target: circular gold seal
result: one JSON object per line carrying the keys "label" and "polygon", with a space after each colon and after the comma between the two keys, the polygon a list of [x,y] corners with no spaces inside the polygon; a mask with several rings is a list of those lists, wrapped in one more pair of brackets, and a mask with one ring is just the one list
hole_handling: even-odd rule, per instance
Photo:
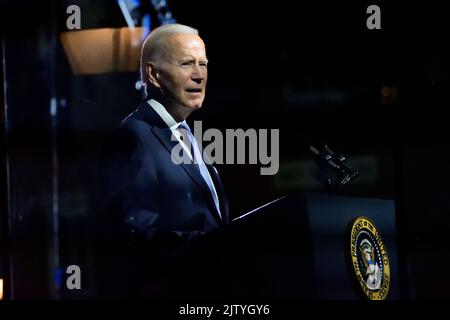
{"label": "circular gold seal", "polygon": [[384,300],[387,296],[390,284],[390,268],[387,250],[382,240],[379,232],[374,223],[366,217],[361,216],[352,221],[350,235],[350,245],[351,263],[356,274],[357,280],[366,296],[372,300]]}

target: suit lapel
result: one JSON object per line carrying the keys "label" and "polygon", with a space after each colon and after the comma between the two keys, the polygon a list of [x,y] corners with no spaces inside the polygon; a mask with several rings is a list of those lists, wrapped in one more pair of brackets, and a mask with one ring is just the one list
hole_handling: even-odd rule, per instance
{"label": "suit lapel", "polygon": [[[167,151],[171,153],[173,149],[178,143],[177,141],[171,141],[172,134],[171,130],[167,126],[151,107],[147,105],[148,106],[141,106],[140,109],[143,119],[152,126],[152,131]],[[202,189],[203,193],[207,199],[211,210],[215,213],[214,216],[219,223],[223,222],[218,213],[210,190],[200,173],[200,172],[195,164],[187,164],[181,163],[180,165],[183,169],[194,182],[196,185]],[[220,203],[222,204],[221,195],[218,195]],[[218,189],[217,193],[221,193]],[[212,181],[217,185],[214,180]],[[153,117],[153,121],[151,121]]]}
{"label": "suit lapel", "polygon": [[[170,128],[163,128],[153,127],[152,130],[153,132],[158,138],[168,152],[171,153],[173,149],[178,143],[177,141],[172,141],[171,136],[172,134]],[[195,165],[191,164],[187,164],[181,163],[180,165],[197,185],[205,191],[209,191],[208,187],[204,181]]]}
{"label": "suit lapel", "polygon": [[224,223],[228,223],[229,219],[229,214],[228,201],[226,197],[225,191],[219,174],[216,168],[212,165],[207,164],[208,171],[209,171],[212,178],[218,194],[222,219]]}

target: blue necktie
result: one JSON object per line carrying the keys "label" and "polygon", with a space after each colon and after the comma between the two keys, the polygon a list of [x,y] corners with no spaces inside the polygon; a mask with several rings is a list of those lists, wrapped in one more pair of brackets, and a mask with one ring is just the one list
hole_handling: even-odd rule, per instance
{"label": "blue necktie", "polygon": [[191,152],[193,159],[198,167],[199,171],[205,182],[208,186],[212,196],[216,208],[220,216],[221,215],[218,197],[214,184],[205,163],[204,164],[203,158],[201,155],[200,150],[197,144],[197,142],[188,125],[184,120],[178,127],[184,130],[188,137],[190,141],[191,147]]}

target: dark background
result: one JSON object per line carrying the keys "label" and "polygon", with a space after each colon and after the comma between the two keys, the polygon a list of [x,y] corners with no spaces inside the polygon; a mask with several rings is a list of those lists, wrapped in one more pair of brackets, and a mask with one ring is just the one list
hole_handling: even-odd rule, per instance
{"label": "dark background", "polygon": [[[350,157],[349,163],[360,170],[361,176],[341,191],[342,195],[394,199],[397,207],[399,244],[403,263],[403,276],[407,283],[402,292],[404,298],[448,298],[450,259],[448,252],[450,224],[450,155],[447,140],[449,128],[445,110],[449,103],[449,37],[444,6],[428,2],[419,6],[409,2],[393,4],[376,3],[381,7],[382,30],[368,30],[366,9],[372,2],[351,3],[312,1],[293,4],[289,1],[240,3],[221,1],[167,1],[178,22],[196,27],[205,41],[210,62],[207,96],[203,108],[190,118],[203,120],[204,128],[280,128],[280,170],[276,176],[260,176],[258,165],[219,165],[234,216],[290,191],[323,191],[310,172],[312,160],[306,149],[311,144],[326,144]],[[0,232],[0,277],[13,280],[13,287],[6,290],[7,298],[61,298],[96,297],[95,260],[87,230],[99,200],[96,196],[96,180],[102,143],[109,132],[129,113],[135,109],[140,97],[134,86],[139,77],[138,72],[91,75],[73,75],[58,36],[59,32],[66,31],[66,7],[74,3],[80,5],[82,29],[127,26],[116,1],[55,1],[51,2],[9,1],[1,5],[2,63],[1,157]],[[54,270],[71,264],[81,265],[83,272],[83,290],[79,293],[67,292],[56,285]],[[56,97],[57,115],[53,117],[49,114],[51,97]]]}

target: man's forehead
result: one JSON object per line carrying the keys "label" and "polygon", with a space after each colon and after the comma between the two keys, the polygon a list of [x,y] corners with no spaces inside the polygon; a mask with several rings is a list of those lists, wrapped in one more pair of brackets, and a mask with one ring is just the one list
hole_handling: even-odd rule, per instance
{"label": "man's forehead", "polygon": [[166,44],[168,49],[179,52],[189,51],[193,50],[198,51],[205,51],[205,44],[199,36],[195,34],[175,34],[168,37]]}

